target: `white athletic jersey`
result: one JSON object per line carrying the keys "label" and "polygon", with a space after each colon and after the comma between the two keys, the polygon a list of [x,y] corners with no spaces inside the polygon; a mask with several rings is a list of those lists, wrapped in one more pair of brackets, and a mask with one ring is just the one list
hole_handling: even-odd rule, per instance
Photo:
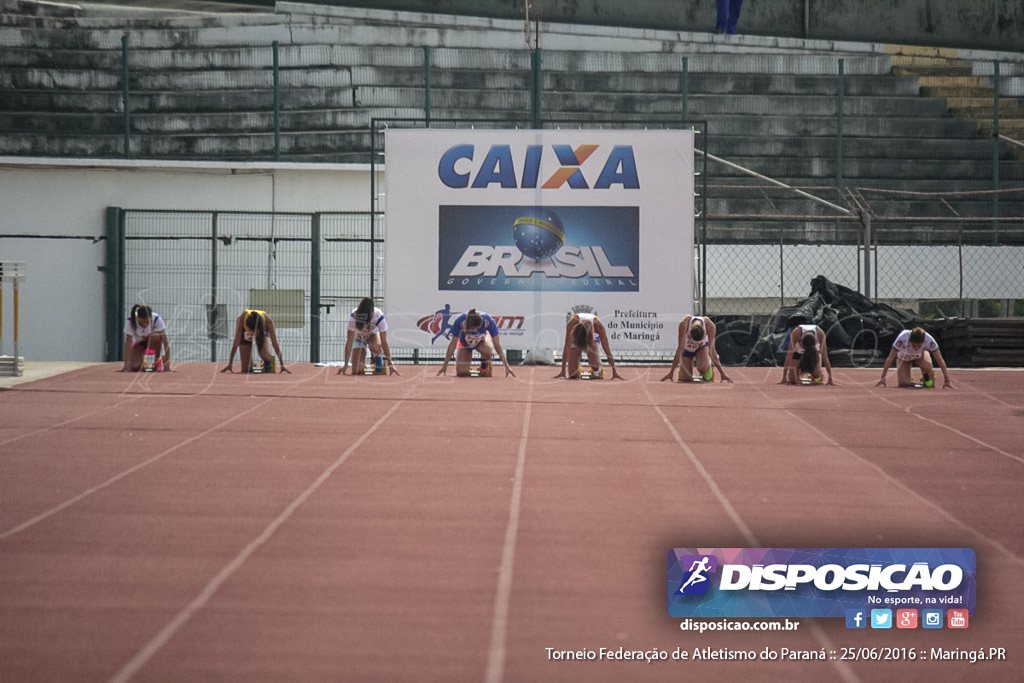
{"label": "white athletic jersey", "polygon": [[[818,329],[818,326],[813,324],[802,324],[798,326],[801,331],[800,335],[801,339],[808,334],[813,334],[815,339],[815,347],[819,348],[819,342],[817,333]],[[802,353],[802,344],[800,349]]]}
{"label": "white athletic jersey", "polygon": [[[700,316],[691,316],[684,334],[684,351],[691,352],[695,352],[709,344],[709,336],[707,332],[709,322],[707,318]],[[704,335],[701,340],[694,340],[690,335],[691,328],[695,320],[702,320],[704,331]]]}
{"label": "white athletic jersey", "polygon": [[154,313],[146,326],[137,325],[133,328],[131,317],[127,318],[124,330],[125,335],[131,335],[133,344],[137,344],[142,340],[154,333],[166,330],[165,322],[159,314]]}
{"label": "white athletic jersey", "polygon": [[929,334],[925,332],[925,339],[918,349],[911,348],[909,338],[912,330],[903,330],[897,337],[893,344],[893,348],[897,350],[897,358],[901,361],[911,361],[916,360],[922,357],[925,350],[931,352],[939,349],[938,345],[935,339]]}
{"label": "white athletic jersey", "polygon": [[347,329],[351,331],[355,332],[355,337],[361,341],[365,342],[371,338],[375,333],[387,331],[387,325],[385,317],[380,308],[374,308],[371,319],[366,326],[361,330],[357,330],[355,317],[356,309],[351,313]]}

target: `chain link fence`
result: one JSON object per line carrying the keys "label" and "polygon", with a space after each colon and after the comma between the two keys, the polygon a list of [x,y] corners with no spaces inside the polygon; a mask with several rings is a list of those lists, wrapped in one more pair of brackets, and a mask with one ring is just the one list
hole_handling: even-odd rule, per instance
{"label": "chain link fence", "polygon": [[[286,360],[302,362],[341,359],[348,314],[363,296],[387,297],[383,287],[385,239],[382,216],[367,212],[299,214],[125,210],[125,303],[148,303],[164,317],[173,330],[174,356],[181,361],[225,361],[230,351],[236,318],[244,308],[281,305],[263,303],[270,292],[295,292],[299,309],[274,316]],[[706,250],[695,244],[694,259],[706,254],[706,301],[700,302],[705,313],[720,322],[748,321],[751,336],[781,308],[807,298],[811,280],[820,275],[858,291],[875,291],[875,299],[909,311],[921,318],[1024,315],[1024,232],[1019,224],[950,225],[944,229],[911,228],[912,220],[880,224],[869,239],[861,221],[845,220],[803,229],[796,238],[784,220],[754,241],[713,220],[708,225]],[[396,359],[417,361],[432,358],[431,351],[395,348]],[[669,357],[653,352],[624,360],[636,362],[663,362]],[[742,363],[742,354],[727,360]]]}

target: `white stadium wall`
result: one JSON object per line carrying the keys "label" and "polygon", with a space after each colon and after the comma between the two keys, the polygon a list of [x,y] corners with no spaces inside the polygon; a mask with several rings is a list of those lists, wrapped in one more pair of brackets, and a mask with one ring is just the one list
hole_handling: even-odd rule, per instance
{"label": "white stadium wall", "polygon": [[[103,271],[106,258],[105,231],[106,207],[114,206],[130,209],[223,210],[312,212],[319,211],[365,211],[369,209],[369,169],[368,165],[201,163],[138,161],[62,160],[58,161],[0,158],[0,261],[26,262],[27,276],[20,293],[19,354],[31,361],[59,360],[100,361],[104,359],[105,292]],[[12,291],[6,286],[3,303],[3,354],[12,354],[13,332]]]}

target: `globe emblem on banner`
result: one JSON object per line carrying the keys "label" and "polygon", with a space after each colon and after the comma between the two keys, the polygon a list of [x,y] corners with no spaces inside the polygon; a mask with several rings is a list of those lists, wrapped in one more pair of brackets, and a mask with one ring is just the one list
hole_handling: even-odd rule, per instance
{"label": "globe emblem on banner", "polygon": [[542,207],[537,207],[526,212],[513,222],[513,235],[515,244],[525,256],[537,260],[548,258],[556,254],[565,243],[565,236],[562,221],[555,213]]}

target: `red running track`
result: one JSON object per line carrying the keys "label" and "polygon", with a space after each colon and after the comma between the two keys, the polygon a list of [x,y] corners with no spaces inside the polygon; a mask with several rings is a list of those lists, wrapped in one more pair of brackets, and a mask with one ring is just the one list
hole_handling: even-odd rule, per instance
{"label": "red running track", "polygon": [[[1024,373],[1012,371],[953,371],[956,391],[876,388],[877,370],[836,370],[837,387],[780,387],[778,369],[730,368],[736,384],[684,385],[658,381],[665,368],[624,368],[625,382],[552,380],[553,368],[517,368],[518,379],[436,377],[437,367],[400,367],[401,377],[338,377],[332,369],[295,365],[291,376],[224,375],[211,365],[179,365],[173,373],[132,375],[102,365],[0,391],[0,681],[242,680],[249,681],[674,681],[708,679],[757,681],[1024,680]],[[666,613],[666,554],[673,547],[972,547],[978,556],[978,609],[966,631],[847,631],[842,619],[802,619],[797,632],[686,632]],[[548,652],[613,649],[792,651],[842,652],[842,648],[1006,648],[1007,661],[632,661],[565,661]]]}

